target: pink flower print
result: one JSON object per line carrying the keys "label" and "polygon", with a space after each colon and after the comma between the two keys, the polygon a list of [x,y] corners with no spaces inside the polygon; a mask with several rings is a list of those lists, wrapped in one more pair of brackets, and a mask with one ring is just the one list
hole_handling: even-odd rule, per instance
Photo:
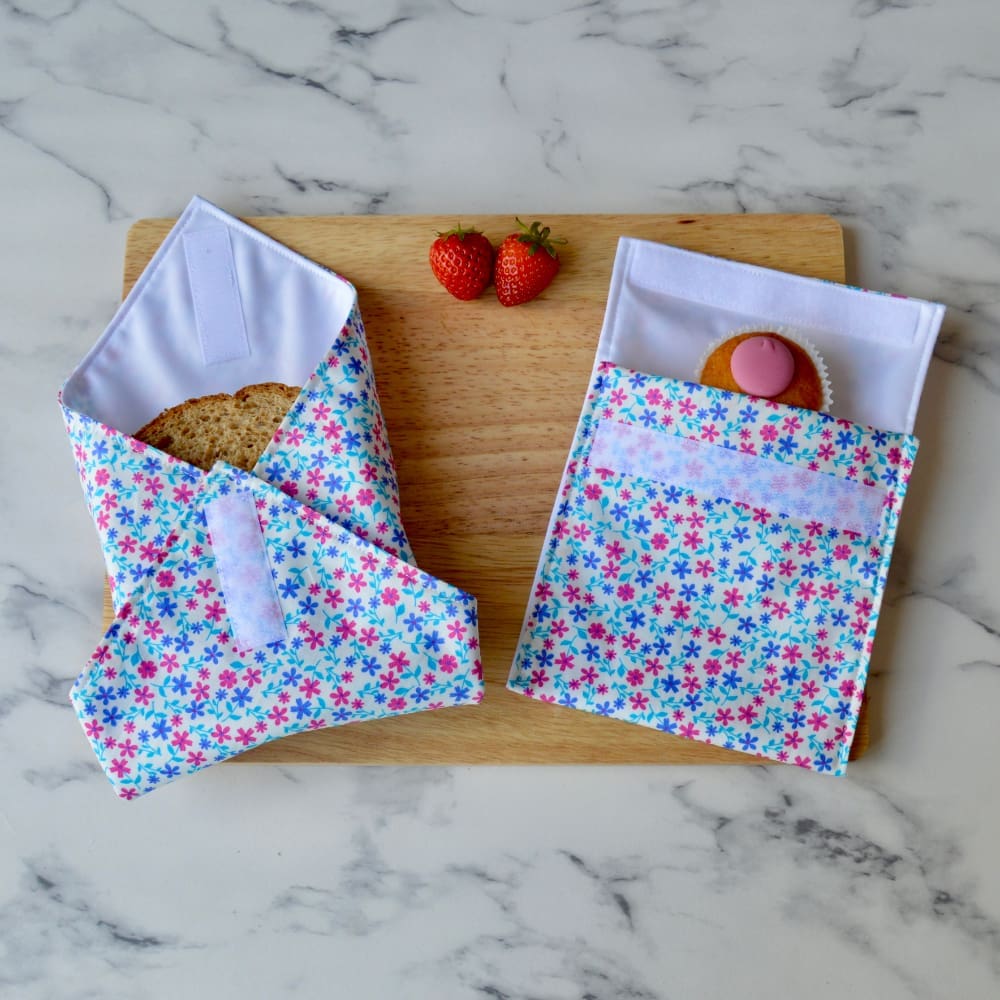
{"label": "pink flower print", "polygon": [[207,578],[197,580],[195,587],[195,592],[200,598],[205,598],[216,592],[216,587],[211,579]]}
{"label": "pink flower print", "polygon": [[303,679],[303,682],[299,685],[298,689],[304,696],[307,700],[317,696],[320,692],[320,683],[316,678],[308,677]]}
{"label": "pink flower print", "polygon": [[744,598],[738,589],[734,587],[728,590],[724,591],[724,597],[723,604],[731,607],[736,608],[743,602]]}
{"label": "pink flower print", "polygon": [[445,654],[439,659],[438,664],[440,670],[447,674],[453,673],[459,666],[457,658],[450,654]]}
{"label": "pink flower print", "polygon": [[325,646],[325,633],[307,627],[306,642],[310,649],[314,650]]}
{"label": "pink flower print", "polygon": [[327,588],[325,596],[324,603],[335,610],[337,609],[339,605],[346,602],[339,589],[332,590]]}
{"label": "pink flower print", "polygon": [[816,733],[822,730],[827,726],[829,716],[816,710],[807,722],[813,729]]}
{"label": "pink flower print", "polygon": [[230,669],[223,669],[219,675],[219,683],[222,688],[227,690],[236,686],[239,679],[237,673]]}
{"label": "pink flower print", "polygon": [[700,548],[703,542],[703,537],[695,530],[684,533],[683,544],[687,547],[696,550]]}
{"label": "pink flower print", "polygon": [[649,698],[640,692],[636,692],[631,695],[629,700],[634,711],[640,712],[646,710],[649,704]]}
{"label": "pink flower print", "polygon": [[122,778],[130,772],[131,768],[127,761],[117,758],[112,760],[110,765],[110,769],[115,776],[119,778]]}
{"label": "pink flower print", "polygon": [[252,729],[250,728],[238,728],[237,730],[236,741],[244,746],[248,746],[253,743],[255,743],[257,738]]}
{"label": "pink flower print", "polygon": [[691,610],[691,606],[679,600],[669,609],[675,620],[687,620]]}
{"label": "pink flower print", "polygon": [[193,743],[188,730],[178,729],[174,733],[170,741],[178,750],[182,752],[188,749]]}
{"label": "pink flower print", "polygon": [[143,634],[147,636],[150,640],[155,641],[163,634],[163,629],[159,620],[146,621],[143,628]]}
{"label": "pink flower print", "polygon": [[786,644],[783,649],[782,654],[782,658],[793,665],[802,659],[803,655],[797,644]]}
{"label": "pink flower print", "polygon": [[211,604],[206,606],[204,610],[204,616],[207,621],[214,623],[218,623],[223,617],[225,613],[225,607],[217,600]]}

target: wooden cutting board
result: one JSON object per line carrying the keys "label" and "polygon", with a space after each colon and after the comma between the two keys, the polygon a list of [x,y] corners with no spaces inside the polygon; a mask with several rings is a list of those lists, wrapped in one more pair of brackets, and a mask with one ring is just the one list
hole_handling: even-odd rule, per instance
{"label": "wooden cutting board", "polygon": [[[505,685],[552,505],[584,397],[600,330],[618,236],[627,235],[815,277],[844,281],[843,231],[831,217],[810,215],[546,215],[541,219],[567,240],[561,273],[540,299],[520,307],[502,308],[491,290],[469,304],[452,299],[433,279],[426,258],[435,234],[460,222],[478,227],[496,243],[517,226],[509,216],[311,217],[250,218],[246,221],[291,248],[349,278],[357,288],[399,478],[404,522],[420,568],[477,595],[487,695],[483,704],[327,729],[274,741],[235,759],[248,762],[325,762],[380,764],[749,763],[754,758],[585,713],[535,702],[506,691]],[[174,222],[152,218],[135,223],[128,236],[124,280],[126,294]],[[868,745],[867,712],[863,712],[851,756],[859,756]],[[112,620],[106,595],[105,622]]]}

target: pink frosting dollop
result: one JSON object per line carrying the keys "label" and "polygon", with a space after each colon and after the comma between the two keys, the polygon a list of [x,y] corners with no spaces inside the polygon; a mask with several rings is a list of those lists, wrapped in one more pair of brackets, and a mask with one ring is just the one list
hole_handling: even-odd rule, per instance
{"label": "pink frosting dollop", "polygon": [[777,339],[765,336],[755,336],[742,341],[733,352],[730,364],[733,377],[741,389],[748,394],[765,398],[772,398],[786,389],[793,379],[795,368],[794,357],[786,345]]}

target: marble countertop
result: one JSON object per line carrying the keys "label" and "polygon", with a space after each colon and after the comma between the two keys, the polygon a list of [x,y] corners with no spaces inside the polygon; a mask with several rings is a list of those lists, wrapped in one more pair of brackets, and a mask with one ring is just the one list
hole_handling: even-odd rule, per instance
{"label": "marble countertop", "polygon": [[[309,0],[161,4],[136,0],[0,1],[0,401],[4,414],[0,583],[0,993],[7,997],[326,996],[468,998],[869,997],[995,997],[1000,995],[1000,799],[995,792],[1000,754],[1000,547],[994,525],[1000,343],[1000,132],[996,124],[1000,7],[977,0],[836,0],[825,4],[536,0],[343,3]],[[135,218],[177,214],[195,192],[238,214],[609,212],[829,212],[845,226],[853,282],[948,305],[917,428],[922,441],[879,632],[872,683],[879,707],[871,751],[840,781],[781,767],[383,769],[215,767],[130,805],[117,800],[96,766],[66,697],[99,632],[102,563],[55,404],[55,390],[112,315],[118,295],[124,235]]]}

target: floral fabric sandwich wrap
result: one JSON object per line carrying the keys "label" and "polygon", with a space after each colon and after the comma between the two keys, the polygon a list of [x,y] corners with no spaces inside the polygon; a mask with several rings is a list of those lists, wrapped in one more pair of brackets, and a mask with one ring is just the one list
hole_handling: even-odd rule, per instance
{"label": "floral fabric sandwich wrap", "polygon": [[[156,253],[103,335],[62,387],[60,401],[79,474],[105,555],[116,618],[71,691],[71,698],[97,756],[121,796],[128,798],[266,741],[302,730],[479,701],[483,691],[475,599],[417,570],[400,516],[396,479],[355,290],[349,283],[200,199],[194,199]],[[250,475],[220,461],[207,473],[131,436],[160,412],[185,400],[271,380],[303,387]]]}
{"label": "floral fabric sandwich wrap", "polygon": [[[823,772],[844,773],[856,725],[897,524],[917,448],[912,432],[920,392],[944,308],[939,305],[862,291],[625,238],[619,246],[596,362],[549,526],[508,685],[521,694]],[[732,373],[780,392],[794,374],[793,350],[816,385],[816,399],[833,399],[829,413],[697,382],[714,345],[745,340],[753,330],[751,350],[764,349],[772,368],[734,363]]]}

